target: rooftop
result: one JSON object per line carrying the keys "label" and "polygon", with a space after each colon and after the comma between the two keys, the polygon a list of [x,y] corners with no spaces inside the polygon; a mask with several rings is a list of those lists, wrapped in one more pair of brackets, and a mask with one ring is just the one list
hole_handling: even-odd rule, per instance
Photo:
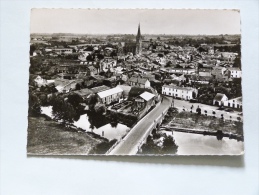
{"label": "rooftop", "polygon": [[117,87],[107,90],[97,93],[100,98],[102,98],[115,94],[122,92],[124,91],[120,88],[118,87]]}
{"label": "rooftop", "polygon": [[222,99],[225,95],[226,94],[219,93],[218,92],[214,98],[214,100],[219,101],[223,100]]}
{"label": "rooftop", "polygon": [[145,92],[141,94],[140,97],[147,101],[148,101],[154,97],[155,95],[151,93],[147,92]]}

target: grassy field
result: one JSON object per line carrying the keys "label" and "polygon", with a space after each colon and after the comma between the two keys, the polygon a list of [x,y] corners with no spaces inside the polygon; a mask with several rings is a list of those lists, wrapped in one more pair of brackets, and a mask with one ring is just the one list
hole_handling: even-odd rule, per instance
{"label": "grassy field", "polygon": [[211,116],[199,115],[196,113],[185,112],[175,113],[168,111],[167,115],[166,115],[162,125],[168,125],[172,127],[177,127],[194,129],[212,131],[222,130],[224,132],[232,133],[240,135],[243,135],[243,123],[241,122],[222,119]]}
{"label": "grassy field", "polygon": [[38,155],[83,155],[88,154],[91,149],[101,142],[101,140],[93,138],[89,135],[83,132],[78,132],[74,129],[66,128],[54,121],[47,120],[43,117],[28,117],[28,126],[27,149],[27,154]]}

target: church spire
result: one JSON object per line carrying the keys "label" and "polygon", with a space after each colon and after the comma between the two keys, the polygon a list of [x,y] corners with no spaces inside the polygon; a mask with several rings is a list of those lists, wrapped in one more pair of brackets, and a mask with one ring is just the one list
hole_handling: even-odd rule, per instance
{"label": "church spire", "polygon": [[138,30],[136,38],[136,47],[135,54],[141,54],[142,52],[142,40],[140,28],[140,24],[139,22],[138,29]]}
{"label": "church spire", "polygon": [[140,25],[140,23],[139,23],[138,28],[137,37],[135,38],[140,39],[141,39]]}

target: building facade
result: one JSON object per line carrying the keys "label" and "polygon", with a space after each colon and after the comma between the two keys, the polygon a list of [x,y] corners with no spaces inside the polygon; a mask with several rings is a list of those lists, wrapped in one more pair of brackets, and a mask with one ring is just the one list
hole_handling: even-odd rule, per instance
{"label": "building facade", "polygon": [[197,96],[198,92],[198,90],[194,88],[188,87],[181,87],[173,85],[164,85],[162,88],[162,94],[174,97],[175,98],[179,98],[184,100],[188,100],[193,99]]}
{"label": "building facade", "polygon": [[98,96],[100,101],[105,104],[107,105],[113,102],[118,101],[119,101],[119,100],[122,96],[123,90],[121,88],[117,87],[116,87],[114,88],[113,88],[97,93]]}
{"label": "building facade", "polygon": [[233,68],[228,68],[228,69],[230,72],[230,77],[233,78],[241,78],[242,76],[242,72],[239,68],[231,67]]}

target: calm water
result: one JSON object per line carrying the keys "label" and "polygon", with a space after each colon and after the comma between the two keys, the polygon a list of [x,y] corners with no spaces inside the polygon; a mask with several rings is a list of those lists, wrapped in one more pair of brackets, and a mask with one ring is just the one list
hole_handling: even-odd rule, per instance
{"label": "calm water", "polygon": [[[225,137],[221,140],[219,140],[214,136],[206,136],[198,134],[187,133],[179,132],[175,132],[174,130],[173,135],[175,141],[178,146],[178,150],[177,154],[180,155],[238,155],[243,153],[244,147],[244,142],[239,141],[239,143],[237,140],[231,139]],[[172,133],[170,132],[166,132],[166,134],[172,135]]]}
{"label": "calm water", "polygon": [[[242,153],[244,149],[244,143],[240,141],[239,142],[235,140],[224,137],[222,140],[218,140],[215,136],[206,136],[197,134],[178,132],[173,131],[173,136],[178,147],[178,151],[177,154],[180,155],[238,155]],[[94,127],[94,129],[90,128],[91,124],[88,119],[87,113],[83,115],[81,115],[78,121],[74,122],[74,125],[83,129],[89,132],[93,132],[110,140],[115,139],[120,139],[124,135],[125,135],[130,128],[125,125],[118,123],[116,127],[112,127],[111,124],[107,124],[98,128]],[[50,106],[48,107],[41,107],[42,113],[47,115],[53,118],[52,115],[52,107]],[[172,135],[172,132],[167,131],[163,131],[168,135]]]}
{"label": "calm water", "polygon": [[[88,114],[85,114],[80,116],[79,120],[74,122],[73,124],[77,127],[81,128],[89,132],[92,132],[104,137],[110,140],[115,139],[119,139],[128,132],[130,128],[125,125],[119,123],[115,126],[117,127],[112,127],[111,124],[107,124],[98,128],[94,127],[95,128],[90,128],[91,124],[88,119],[89,119],[87,115]],[[41,107],[41,110],[43,114],[45,114],[50,117],[53,118],[52,113],[52,106],[48,106],[50,107]]]}

